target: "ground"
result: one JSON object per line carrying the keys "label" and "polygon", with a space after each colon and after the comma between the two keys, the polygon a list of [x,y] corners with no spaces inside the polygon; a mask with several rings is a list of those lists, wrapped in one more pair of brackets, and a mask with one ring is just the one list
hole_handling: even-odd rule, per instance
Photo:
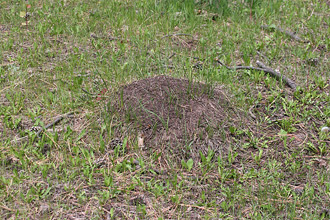
{"label": "ground", "polygon": [[[304,0],[282,1],[124,1],[30,1],[7,1],[0,3],[0,200],[0,215],[2,219],[277,219],[330,219],[330,183],[329,161],[330,133],[323,127],[330,127],[329,80],[330,73],[329,6],[327,1]],[[294,81],[298,88],[291,89],[284,81],[262,71],[239,69],[243,66],[257,67],[257,60]]]}

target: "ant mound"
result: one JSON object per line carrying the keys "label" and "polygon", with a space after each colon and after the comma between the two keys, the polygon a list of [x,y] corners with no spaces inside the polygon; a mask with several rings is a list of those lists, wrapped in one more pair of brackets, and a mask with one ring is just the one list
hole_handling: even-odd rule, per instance
{"label": "ant mound", "polygon": [[191,158],[196,159],[200,159],[201,154],[206,155],[211,152],[216,155],[226,154],[229,143],[228,135],[230,128],[234,128],[241,127],[243,123],[241,118],[244,114],[239,114],[229,103],[224,92],[219,88],[213,88],[209,85],[184,79],[173,78],[168,76],[162,75],[133,82],[120,88],[116,96],[118,98],[108,103],[109,111],[119,119],[125,131],[118,129],[114,129],[116,137],[131,128],[130,132],[144,136],[144,151],[152,153],[160,153],[178,162]]}

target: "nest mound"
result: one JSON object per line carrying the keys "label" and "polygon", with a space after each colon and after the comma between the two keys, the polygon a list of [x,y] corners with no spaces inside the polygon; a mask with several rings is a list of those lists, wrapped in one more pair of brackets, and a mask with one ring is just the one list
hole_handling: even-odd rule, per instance
{"label": "nest mound", "polygon": [[[210,85],[162,75],[133,82],[120,88],[116,96],[117,99],[109,103],[111,113],[117,113],[118,118],[125,124],[125,129],[133,129],[133,132],[140,133],[144,136],[144,143],[146,151],[152,152],[159,151],[173,157],[178,160],[191,158],[195,159],[200,157],[200,152],[205,155],[211,149],[216,155],[225,152],[229,144],[227,132],[229,127],[240,122],[238,117],[226,99],[223,91],[218,88],[212,88]],[[120,136],[120,132],[117,128],[116,135]]]}

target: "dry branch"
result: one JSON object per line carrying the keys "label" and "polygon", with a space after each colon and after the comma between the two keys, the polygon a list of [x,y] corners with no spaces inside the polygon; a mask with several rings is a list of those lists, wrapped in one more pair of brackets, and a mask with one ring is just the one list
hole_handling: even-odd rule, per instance
{"label": "dry branch", "polygon": [[[55,125],[65,118],[68,117],[69,117],[75,112],[70,112],[66,114],[57,118],[52,122],[46,125],[45,128],[40,129],[36,134],[36,137],[39,137],[42,132]],[[23,137],[20,137],[22,138],[12,140],[11,142],[20,142],[28,138],[28,135],[27,135]]]}
{"label": "dry branch", "polygon": [[274,70],[269,67],[268,67],[263,63],[260,61],[256,61],[256,64],[260,67],[268,71],[264,71],[271,74],[278,79],[282,79],[288,86],[294,90],[296,90],[297,85],[296,87],[295,81],[294,83],[291,79],[290,79],[285,76],[284,76],[280,73]]}
{"label": "dry branch", "polygon": [[304,40],[298,36],[293,32],[286,30],[283,29],[279,27],[266,25],[262,25],[261,28],[264,29],[270,29],[270,30],[274,29],[281,32],[286,34],[295,40],[298,41],[305,43],[307,43],[310,41],[308,40]]}
{"label": "dry branch", "polygon": [[44,129],[40,129],[37,133],[37,137],[38,136],[40,135],[42,131],[46,130],[51,127],[52,127],[58,123],[65,118],[70,116],[74,113],[72,112],[70,112],[64,115],[60,116],[57,118],[52,122],[46,125]]}
{"label": "dry branch", "polygon": [[262,62],[258,61],[257,62],[258,66],[262,67],[261,68],[257,67],[245,66],[241,66],[229,67],[222,63],[221,61],[217,60],[217,62],[228,69],[233,70],[245,69],[250,70],[255,70],[262,71],[269,74],[274,77],[278,79],[282,79],[288,86],[294,90],[296,90],[296,84],[290,79],[278,72],[270,68],[265,66]]}

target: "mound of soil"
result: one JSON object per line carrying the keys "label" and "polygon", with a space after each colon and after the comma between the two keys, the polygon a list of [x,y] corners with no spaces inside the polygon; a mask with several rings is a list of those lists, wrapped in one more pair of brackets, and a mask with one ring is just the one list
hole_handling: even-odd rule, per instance
{"label": "mound of soil", "polygon": [[[109,103],[109,110],[112,114],[116,114],[121,122],[125,124],[126,129],[132,129],[129,133],[133,132],[142,134],[146,151],[151,153],[155,151],[165,153],[177,160],[193,158],[193,159],[200,158],[200,152],[205,155],[211,150],[217,155],[227,152],[227,147],[229,144],[227,132],[230,126],[239,127],[241,116],[237,116],[237,110],[234,111],[226,99],[223,91],[219,88],[212,88],[210,85],[162,75],[133,82],[120,88],[116,96],[118,98]],[[120,136],[121,130],[117,128],[116,135]]]}

